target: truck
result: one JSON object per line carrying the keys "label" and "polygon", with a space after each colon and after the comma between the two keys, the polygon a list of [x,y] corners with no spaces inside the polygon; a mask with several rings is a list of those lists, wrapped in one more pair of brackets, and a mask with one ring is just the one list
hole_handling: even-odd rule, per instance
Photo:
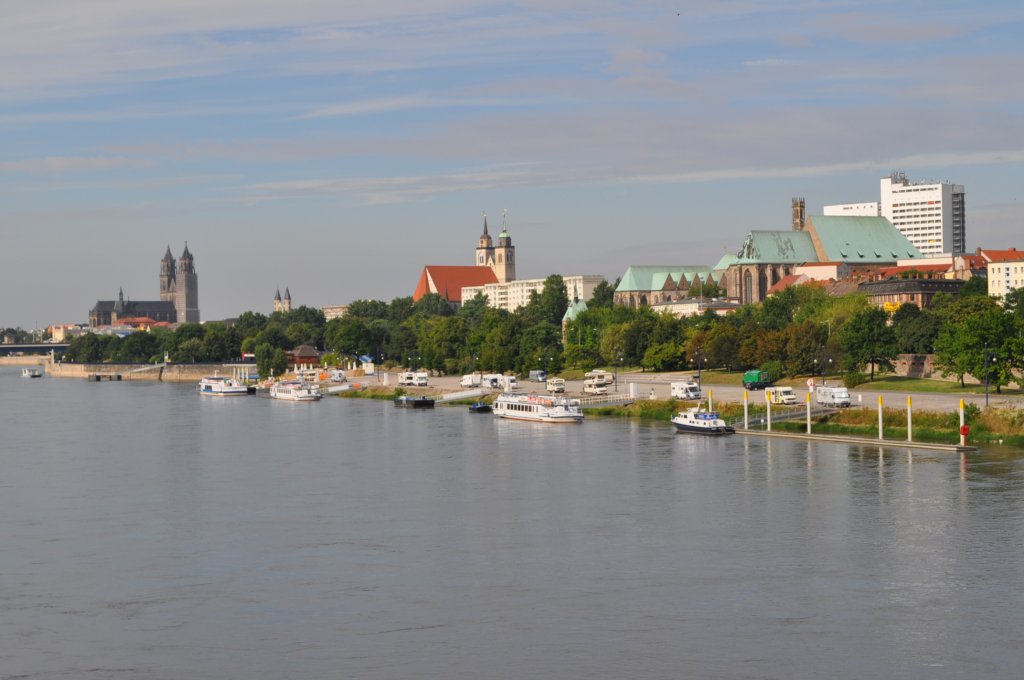
{"label": "truck", "polygon": [[792,387],[785,386],[779,387],[770,387],[765,390],[767,396],[771,403],[776,404],[795,405],[797,402],[797,397]]}
{"label": "truck", "polygon": [[670,396],[676,399],[682,399],[699,400],[702,398],[700,385],[692,381],[685,381],[681,382],[670,382]]}
{"label": "truck", "polygon": [[547,381],[547,371],[543,370],[531,370],[529,374],[529,382],[538,382],[543,383]]}
{"label": "truck", "polygon": [[546,391],[557,394],[565,392],[565,379],[555,377],[547,379],[546,384]]}
{"label": "truck", "polygon": [[768,371],[756,370],[746,371],[743,376],[743,384],[744,388],[751,390],[763,389],[771,385],[772,381]]}
{"label": "truck", "polygon": [[607,394],[607,384],[597,378],[589,378],[583,382],[583,392],[586,394],[600,395]]}
{"label": "truck", "polygon": [[852,404],[849,392],[847,388],[842,386],[835,386],[821,385],[816,388],[815,393],[815,399],[817,404],[821,406],[848,407]]}

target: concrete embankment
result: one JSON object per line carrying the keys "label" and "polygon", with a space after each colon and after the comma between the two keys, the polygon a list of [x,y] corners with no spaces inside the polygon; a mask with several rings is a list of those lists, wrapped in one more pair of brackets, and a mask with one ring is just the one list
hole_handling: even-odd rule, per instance
{"label": "concrete embankment", "polygon": [[793,432],[737,429],[737,434],[756,436],[796,439],[819,442],[833,442],[869,446],[892,448],[908,448],[934,450],[955,453],[973,452],[977,451],[977,447],[934,443],[886,440],[838,435],[797,433]]}
{"label": "concrete embankment", "polygon": [[217,364],[170,364],[166,365],[128,364],[112,364],[104,363],[92,364],[49,362],[45,366],[45,371],[50,377],[88,379],[92,376],[99,376],[104,380],[110,379],[128,381],[198,382],[202,377],[216,373],[230,376],[232,368]]}

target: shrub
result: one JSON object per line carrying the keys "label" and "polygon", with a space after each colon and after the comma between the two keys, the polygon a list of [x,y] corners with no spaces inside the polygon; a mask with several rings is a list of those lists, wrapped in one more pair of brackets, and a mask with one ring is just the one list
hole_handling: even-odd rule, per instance
{"label": "shrub", "polygon": [[842,378],[844,386],[848,388],[853,388],[865,382],[867,377],[865,374],[855,370],[844,373]]}

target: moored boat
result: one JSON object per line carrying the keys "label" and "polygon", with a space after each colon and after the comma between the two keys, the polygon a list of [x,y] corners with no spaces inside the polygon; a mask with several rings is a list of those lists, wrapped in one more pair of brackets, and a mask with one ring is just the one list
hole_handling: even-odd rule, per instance
{"label": "moored boat", "polygon": [[494,401],[492,406],[494,414],[502,418],[549,423],[581,423],[584,417],[577,400],[561,397],[555,397],[544,395],[519,395],[504,393]]}
{"label": "moored boat", "polygon": [[402,408],[434,408],[435,402],[433,398],[422,396],[401,395],[394,399],[394,406]]}
{"label": "moored boat", "polygon": [[197,391],[201,394],[211,396],[244,396],[250,393],[248,387],[233,378],[215,375],[211,376],[203,377],[197,385]]}
{"label": "moored boat", "polygon": [[670,420],[676,427],[678,432],[683,432],[706,435],[722,435],[735,433],[735,429],[725,423],[717,412],[700,410],[698,406],[679,413]]}
{"label": "moored boat", "polygon": [[491,413],[492,409],[491,405],[483,401],[479,401],[472,404],[468,407],[470,412],[475,413]]}
{"label": "moored boat", "polygon": [[43,369],[39,367],[27,367],[22,369],[21,376],[25,378],[38,378],[42,377],[43,373]]}
{"label": "moored boat", "polygon": [[270,396],[276,399],[294,401],[319,401],[322,397],[319,385],[296,380],[280,381],[271,386],[270,391]]}

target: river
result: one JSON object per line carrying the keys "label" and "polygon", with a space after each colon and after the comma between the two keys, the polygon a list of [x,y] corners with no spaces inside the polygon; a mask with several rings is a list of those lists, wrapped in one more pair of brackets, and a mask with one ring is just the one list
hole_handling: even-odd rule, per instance
{"label": "river", "polygon": [[745,437],[710,439],[676,434],[667,424],[593,418],[578,426],[549,426],[499,420],[452,407],[421,411],[395,409],[389,402],[331,397],[319,403],[286,403],[258,397],[201,398],[190,385],[22,379],[17,368],[0,366],[0,612],[0,678],[284,679],[355,678],[377,679],[810,678],[1018,678],[1024,645],[1024,456],[998,448],[965,455]]}

